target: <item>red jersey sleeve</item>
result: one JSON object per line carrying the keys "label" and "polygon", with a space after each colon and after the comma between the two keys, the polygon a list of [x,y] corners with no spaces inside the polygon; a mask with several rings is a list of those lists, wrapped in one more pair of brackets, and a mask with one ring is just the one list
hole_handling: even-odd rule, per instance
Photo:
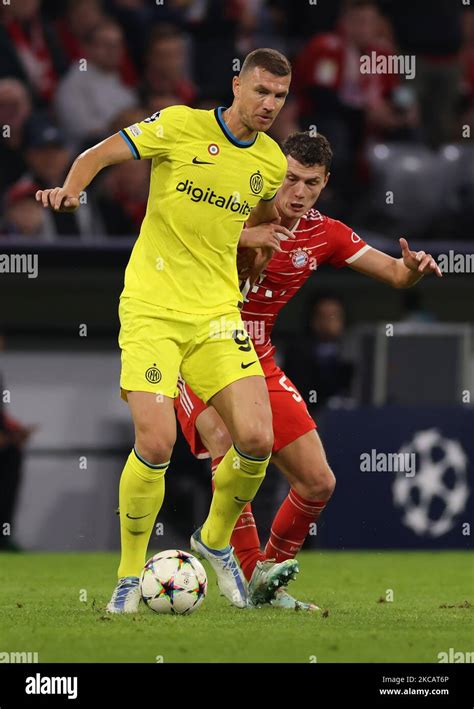
{"label": "red jersey sleeve", "polygon": [[330,219],[330,235],[331,253],[328,262],[334,267],[339,268],[350,264],[370,248],[362,238],[348,226],[339,221]]}

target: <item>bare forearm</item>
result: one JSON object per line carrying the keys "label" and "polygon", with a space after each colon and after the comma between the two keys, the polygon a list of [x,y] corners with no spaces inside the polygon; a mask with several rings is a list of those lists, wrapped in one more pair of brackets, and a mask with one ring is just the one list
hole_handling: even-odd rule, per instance
{"label": "bare forearm", "polygon": [[399,259],[395,259],[394,279],[392,283],[393,287],[401,289],[410,287],[414,285],[422,279],[424,274],[414,270],[407,268],[403,261],[403,257]]}
{"label": "bare forearm", "polygon": [[90,150],[88,150],[78,156],[71,167],[63,185],[64,189],[70,194],[77,196],[85,189],[104,166],[95,154]]}
{"label": "bare forearm", "polygon": [[257,225],[263,223],[271,222],[275,220],[279,220],[279,215],[275,204],[271,202],[260,201],[252,210],[246,223],[249,228]]}
{"label": "bare forearm", "polygon": [[70,194],[79,195],[90,183],[94,178],[104,167],[131,159],[131,153],[122,138],[117,133],[80,154],[74,162],[67,176],[63,187]]}

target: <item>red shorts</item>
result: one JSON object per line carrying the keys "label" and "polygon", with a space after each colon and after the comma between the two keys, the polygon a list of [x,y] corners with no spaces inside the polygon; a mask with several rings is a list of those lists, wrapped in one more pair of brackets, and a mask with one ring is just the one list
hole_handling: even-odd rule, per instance
{"label": "red shorts", "polygon": [[[273,453],[278,451],[306,433],[316,428],[316,424],[309,413],[306,404],[296,388],[276,364],[272,355],[260,360],[265,375],[273,417],[274,442]],[[208,458],[209,454],[202,442],[196,427],[196,418],[208,407],[189,387],[181,378],[178,384],[179,394],[175,401],[175,406],[179,423],[192,452],[198,458]]]}

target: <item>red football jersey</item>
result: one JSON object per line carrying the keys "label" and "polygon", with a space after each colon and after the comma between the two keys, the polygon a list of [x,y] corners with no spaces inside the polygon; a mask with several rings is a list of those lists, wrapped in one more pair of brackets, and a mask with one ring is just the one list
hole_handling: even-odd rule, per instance
{"label": "red football jersey", "polygon": [[258,282],[246,293],[241,313],[259,358],[266,356],[273,350],[270,338],[273,326],[279,312],[284,306],[298,291],[318,266],[326,261],[337,268],[350,264],[370,248],[352,229],[343,223],[321,214],[317,209],[310,209],[297,223],[293,229],[296,239],[280,241],[282,252],[276,252],[259,278]]}

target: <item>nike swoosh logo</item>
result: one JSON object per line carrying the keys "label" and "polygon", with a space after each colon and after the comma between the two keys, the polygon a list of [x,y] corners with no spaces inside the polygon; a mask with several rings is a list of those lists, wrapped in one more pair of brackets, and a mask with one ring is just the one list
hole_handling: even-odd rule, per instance
{"label": "nike swoosh logo", "polygon": [[241,368],[244,369],[248,368],[250,366],[255,363],[256,363],[256,360],[247,364],[241,363]]}
{"label": "nike swoosh logo", "polygon": [[213,165],[214,163],[212,162],[202,161],[197,158],[198,157],[194,157],[192,161],[193,164],[200,164]]}
{"label": "nike swoosh logo", "polygon": [[235,495],[234,499],[239,502],[244,503],[252,502],[252,499],[246,500],[240,498],[236,496]]}
{"label": "nike swoosh logo", "polygon": [[144,518],[150,515],[152,513],[148,513],[147,515],[137,517],[133,517],[128,514],[127,512],[126,517],[132,520],[136,520]]}

